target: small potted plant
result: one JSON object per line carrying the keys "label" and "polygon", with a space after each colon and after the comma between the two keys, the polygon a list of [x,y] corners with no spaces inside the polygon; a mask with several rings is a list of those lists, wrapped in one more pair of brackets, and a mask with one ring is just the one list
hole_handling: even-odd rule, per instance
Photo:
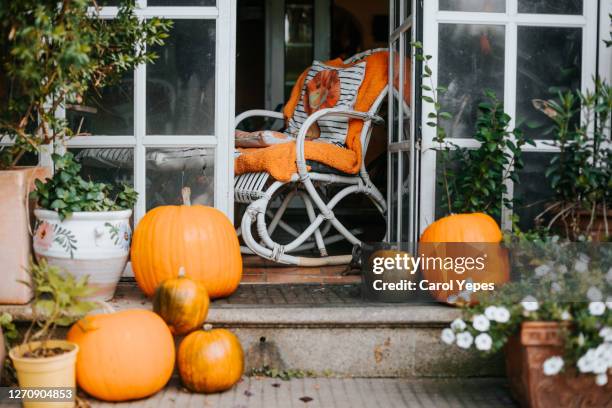
{"label": "small potted plant", "polygon": [[569,406],[609,406],[612,402],[612,381],[607,380],[612,371],[612,254],[609,247],[602,245],[561,241],[555,237],[533,242],[513,237],[509,245],[513,261],[513,274],[518,277],[489,296],[481,296],[479,304],[465,307],[463,319],[458,319],[442,331],[441,338],[444,343],[464,349],[475,349],[484,354],[494,353],[503,350],[506,357],[506,370],[512,394],[524,407],[543,408]]}
{"label": "small potted plant", "polygon": [[[68,326],[95,308],[95,303],[81,300],[92,290],[88,287],[86,277],[77,279],[42,260],[37,264],[31,263],[29,270],[31,283],[28,283],[34,295],[31,305],[33,314],[32,322],[24,337],[22,344],[11,349],[9,355],[15,368],[20,388],[58,387],[67,389],[65,395],[57,397],[65,401],[55,403],[55,406],[73,407],[76,388],[75,368],[78,346],[74,343],[53,338],[56,328],[60,326]],[[31,404],[25,400],[24,404],[26,408]]]}
{"label": "small potted plant", "polygon": [[11,342],[18,338],[18,333],[15,324],[11,315],[7,312],[3,312],[0,316],[0,384],[2,384],[2,380],[4,372],[8,370],[10,364],[6,363],[5,362],[6,355],[9,350]]}
{"label": "small potted plant", "polygon": [[[115,82],[139,65],[152,62],[156,55],[150,51],[150,45],[162,45],[171,23],[157,18],[142,19],[137,16],[135,1],[121,0],[114,19],[101,18],[96,0],[58,1],[42,1],[25,0],[0,2],[0,119],[0,132],[3,144],[0,148],[0,189],[2,197],[0,204],[1,221],[7,233],[0,234],[0,258],[3,262],[0,278],[6,284],[0,285],[0,303],[27,303],[31,297],[25,286],[17,284],[18,280],[27,279],[27,275],[24,271],[31,255],[30,210],[33,206],[28,201],[28,193],[34,189],[34,180],[43,179],[50,174],[50,163],[36,166],[41,152],[53,152],[62,140],[78,134],[79,130],[71,128],[56,112],[70,105],[77,106],[88,100],[88,96]],[[35,167],[24,168],[23,164]]]}
{"label": "small potted plant", "polygon": [[559,147],[559,153],[553,156],[547,169],[546,176],[550,181],[554,195],[541,214],[537,215],[536,222],[547,229],[551,229],[573,240],[584,239],[603,241],[610,239],[612,228],[612,145],[610,135],[610,121],[612,117],[612,88],[597,77],[594,84],[594,90],[583,93],[579,90],[559,94],[557,101],[534,100],[534,106],[555,122],[551,136],[554,146]]}
{"label": "small potted plant", "polygon": [[138,194],[127,185],[122,185],[115,191],[108,185],[85,180],[79,175],[81,166],[75,161],[72,153],[68,152],[63,155],[53,154],[56,171],[52,177],[44,181],[36,180],[36,190],[30,194],[41,208],[34,210],[37,221],[34,233],[34,251],[38,259],[45,259],[51,264],[59,266],[67,270],[77,278],[89,275],[89,285],[95,289],[92,296],[93,300],[111,300],[128,258],[131,238],[130,217]]}

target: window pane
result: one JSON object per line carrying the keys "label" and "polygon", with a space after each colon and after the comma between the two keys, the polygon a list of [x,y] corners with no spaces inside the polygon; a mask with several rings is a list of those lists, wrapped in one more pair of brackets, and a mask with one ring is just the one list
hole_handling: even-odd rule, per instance
{"label": "window pane", "polygon": [[215,91],[215,20],[176,20],[164,47],[152,47],[159,57],[154,63],[147,66],[147,135],[214,135]]}
{"label": "window pane", "polygon": [[146,205],[147,211],[161,205],[177,205],[182,203],[181,191],[183,187],[191,187],[191,203],[213,206],[214,202],[214,149],[198,148],[163,148],[147,149],[146,158]]}
{"label": "window pane", "polygon": [[398,157],[399,153],[390,153],[389,155],[391,163],[391,171],[389,175],[390,181],[390,188],[388,209],[387,213],[389,218],[390,228],[389,233],[387,237],[390,242],[398,242],[398,219],[397,215],[398,207],[398,185],[399,171],[398,166],[399,162]]}
{"label": "window pane", "polygon": [[[553,157],[554,154],[548,153],[541,153],[529,152],[522,155],[525,166],[519,173],[519,183],[514,184],[514,198],[519,201],[515,205],[515,212],[519,217],[519,226],[521,230],[526,231],[534,227],[534,220],[536,216],[542,212],[553,195],[553,191],[548,180],[545,176],[545,171]],[[545,216],[545,220],[551,218]]]}
{"label": "window pane", "polygon": [[505,0],[440,0],[439,7],[440,10],[449,11],[484,12],[505,12]]}
{"label": "window pane", "polygon": [[537,99],[547,100],[556,98],[559,91],[565,91],[569,89],[579,89],[581,80],[581,57],[582,47],[581,40],[582,34],[580,28],[532,27],[518,27],[517,93],[517,124],[529,135],[537,139],[546,139],[551,129],[551,120],[533,107],[533,101]]}
{"label": "window pane", "polygon": [[98,91],[91,91],[79,105],[66,105],[66,117],[70,127],[75,134],[88,135],[133,135],[134,115],[133,88],[134,90],[133,72],[125,74],[118,84],[106,87]]}
{"label": "window pane", "polygon": [[412,237],[409,236],[409,225],[411,221],[410,218],[409,207],[411,198],[410,189],[410,152],[401,152],[402,158],[402,185],[401,189],[402,199],[402,221],[400,242],[408,242],[412,241]]}
{"label": "window pane", "polygon": [[518,13],[531,13],[554,14],[582,14],[583,10],[583,0],[518,0]]}
{"label": "window pane", "polygon": [[147,0],[147,6],[216,6],[216,0]]}
{"label": "window pane", "polygon": [[442,110],[450,112],[453,116],[451,120],[442,122],[446,129],[449,137],[462,138],[471,138],[475,128],[478,104],[484,99],[483,92],[487,88],[495,92],[499,100],[503,100],[504,70],[504,50],[505,32],[503,26],[462,24],[440,24],[439,43],[438,84],[449,88],[440,99]]}
{"label": "window pane", "polygon": [[392,69],[392,74],[394,79],[393,84],[393,93],[389,95],[391,99],[393,114],[393,118],[387,122],[387,126],[392,126],[391,131],[391,137],[390,142],[398,142],[400,137],[398,130],[399,122],[399,72],[400,68],[399,63],[400,59],[399,52],[399,40],[396,40],[393,44],[393,59],[394,61]]}
{"label": "window pane", "polygon": [[314,4],[313,0],[292,0],[286,2],[285,9],[285,66],[284,91],[285,99],[288,99],[299,75],[308,67],[312,64],[314,48],[313,34],[314,16]]}
{"label": "window pane", "polygon": [[81,164],[81,176],[86,180],[91,180],[97,182],[102,182],[114,186],[123,183],[133,187],[133,176],[134,150],[131,148],[71,148],[68,150],[75,155],[75,159]]}

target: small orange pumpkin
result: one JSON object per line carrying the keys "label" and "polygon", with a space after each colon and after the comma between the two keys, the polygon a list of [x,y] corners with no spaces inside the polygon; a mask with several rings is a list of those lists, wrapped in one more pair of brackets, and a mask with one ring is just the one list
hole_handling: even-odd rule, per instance
{"label": "small orange pumpkin", "polygon": [[184,277],[184,267],[179,272],[179,277],[167,279],[158,286],[155,292],[153,303],[153,308],[154,312],[161,316],[167,324],[174,335],[181,335],[186,334],[201,327],[204,323],[208,312],[209,304],[209,298],[203,283]]}
{"label": "small orange pumpkin", "polygon": [[[475,258],[485,257],[485,269],[466,271],[460,274],[440,267],[434,262],[428,265],[421,265],[423,279],[431,283],[445,283],[458,280],[471,280],[474,284],[493,283],[496,287],[509,281],[510,272],[508,254],[501,246],[497,245],[502,239],[502,233],[496,221],[488,215],[483,213],[462,214],[450,215],[431,224],[423,233],[420,240],[420,251],[425,257],[441,259],[467,257]],[[440,302],[460,304],[464,303],[473,304],[477,302],[472,297],[468,299],[469,293],[464,291],[465,298],[460,297],[461,291],[455,281],[453,289],[439,288],[429,291]],[[466,243],[466,245],[457,245],[457,243]]]}
{"label": "small orange pumpkin", "polygon": [[186,337],[179,346],[178,357],[178,367],[180,376],[184,385],[190,390],[195,392],[212,393],[227,390],[239,381],[243,373],[244,359],[243,349],[237,337],[227,329],[212,329],[212,325],[205,324],[204,329],[193,332]]}
{"label": "small orange pumpkin", "polygon": [[107,401],[123,401],[147,397],[161,390],[166,384],[172,375],[175,359],[174,339],[167,326],[159,316],[149,310],[125,310],[117,313],[89,315],[74,324],[68,332],[67,340],[79,345],[76,367],[76,375],[79,386],[89,394],[99,399]]}
{"label": "small orange pumpkin", "polygon": [[211,299],[228,296],[236,290],[242,277],[242,261],[238,238],[231,222],[222,212],[214,208],[200,205],[190,205],[190,190],[186,186],[183,190],[183,206],[161,206],[149,211],[141,220],[135,230],[132,242],[131,257],[133,272],[140,288],[148,296],[152,296],[158,285],[167,279],[177,277],[180,266],[185,268],[187,277],[203,283]]}

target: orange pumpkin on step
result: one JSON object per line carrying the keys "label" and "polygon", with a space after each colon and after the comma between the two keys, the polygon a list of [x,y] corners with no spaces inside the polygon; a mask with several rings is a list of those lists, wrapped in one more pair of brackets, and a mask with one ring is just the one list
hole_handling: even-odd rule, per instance
{"label": "orange pumpkin on step", "polygon": [[169,279],[163,282],[157,287],[153,300],[153,308],[154,312],[161,316],[168,325],[171,331],[175,335],[181,335],[186,334],[201,327],[204,323],[208,312],[209,304],[209,298],[203,283],[184,277],[184,270],[182,267],[179,273],[179,277]]}
{"label": "orange pumpkin on step", "polygon": [[[493,284],[495,288],[509,281],[510,275],[508,252],[499,244],[502,239],[502,232],[494,219],[483,213],[449,215],[431,224],[423,233],[420,239],[419,252],[426,258],[440,260],[453,259],[454,265],[458,265],[458,261],[464,262],[469,258],[475,259],[481,257],[480,263],[485,266],[481,269],[477,262],[449,269],[442,267],[440,262],[421,263],[421,268],[423,279],[436,286],[429,291],[437,301],[454,304],[476,304],[476,299],[464,285],[461,289],[456,281],[470,282],[474,285]],[[452,281],[453,285],[452,289],[439,284],[450,283]]]}
{"label": "orange pumpkin on step", "polygon": [[147,213],[136,227],[132,240],[131,257],[133,272],[140,288],[148,296],[152,296],[158,285],[167,279],[177,277],[180,268],[185,267],[185,276],[203,283],[210,298],[226,297],[233,293],[239,285],[242,275],[242,261],[238,238],[230,221],[222,212],[214,208],[200,205],[190,205],[189,189],[185,188],[183,192],[184,206],[163,206],[155,208]]}
{"label": "orange pumpkin on step", "polygon": [[164,387],[172,375],[175,361],[175,350],[173,337],[164,321],[156,314],[147,310],[124,310],[116,313],[89,315],[74,324],[68,332],[67,340],[79,345],[76,367],[76,374],[78,385],[93,397],[107,401],[124,401],[143,398],[156,393]]}
{"label": "orange pumpkin on step", "polygon": [[244,361],[243,349],[237,337],[227,329],[212,329],[211,324],[205,324],[204,329],[193,332],[186,337],[179,346],[177,362],[180,376],[183,383],[188,389],[195,392],[212,393],[227,390],[239,381],[243,373]]}

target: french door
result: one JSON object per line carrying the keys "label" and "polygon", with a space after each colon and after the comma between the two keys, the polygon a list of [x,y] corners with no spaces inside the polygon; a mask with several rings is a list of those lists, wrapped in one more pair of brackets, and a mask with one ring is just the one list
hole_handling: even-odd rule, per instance
{"label": "french door", "polygon": [[418,162],[419,158],[415,136],[415,107],[414,90],[415,76],[412,62],[411,39],[415,38],[415,28],[412,10],[416,9],[416,0],[390,0],[389,67],[388,128],[388,192],[387,241],[392,242],[402,242],[415,243],[418,237],[417,232],[418,208],[416,199]]}

